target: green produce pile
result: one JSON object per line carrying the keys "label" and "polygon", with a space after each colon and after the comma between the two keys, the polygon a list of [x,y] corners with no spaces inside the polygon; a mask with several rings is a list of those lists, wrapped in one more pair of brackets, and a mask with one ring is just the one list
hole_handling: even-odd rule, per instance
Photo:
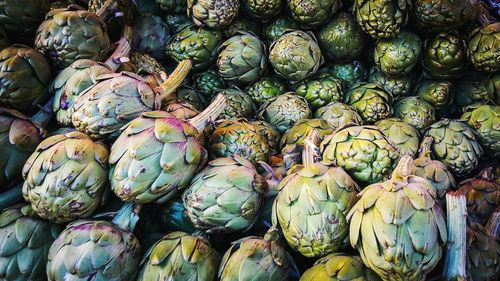
{"label": "green produce pile", "polygon": [[410,281],[500,281],[500,3],[494,0],[0,0],[0,281]]}

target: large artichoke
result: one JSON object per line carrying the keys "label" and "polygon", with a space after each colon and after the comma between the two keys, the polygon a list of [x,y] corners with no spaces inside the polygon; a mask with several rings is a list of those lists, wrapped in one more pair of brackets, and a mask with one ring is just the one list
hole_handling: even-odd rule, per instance
{"label": "large artichoke", "polygon": [[410,10],[410,3],[406,0],[355,0],[354,9],[357,21],[362,29],[372,37],[376,39],[389,38],[396,36],[400,31],[401,28],[406,24],[408,17],[408,10]]}
{"label": "large artichoke", "polygon": [[413,160],[411,156],[405,155],[401,159],[389,180],[368,186],[360,193],[361,198],[351,210],[348,216],[350,223],[350,244],[358,250],[365,265],[373,270],[384,280],[403,280],[416,281],[425,280],[425,276],[434,269],[442,255],[442,246],[447,240],[447,232],[444,214],[436,201],[436,194],[428,180],[419,177],[410,175]]}
{"label": "large artichoke", "polygon": [[500,105],[488,105],[480,105],[475,108],[471,111],[467,112],[462,115],[462,119],[466,119],[468,125],[476,134],[482,147],[496,154],[500,154]]}
{"label": "large artichoke", "polygon": [[385,136],[379,128],[374,126],[353,126],[339,130],[325,138],[321,144],[321,149],[324,163],[328,165],[332,164],[336,166],[341,167],[360,185],[364,186],[384,180],[388,179],[400,156],[396,147]]}
{"label": "large artichoke", "polygon": [[467,23],[474,18],[476,10],[472,1],[466,0],[435,0],[431,1],[425,0],[413,0],[412,19],[412,23],[420,30],[424,32],[440,32],[447,31],[459,28]]}
{"label": "large artichoke", "polygon": [[468,63],[466,55],[465,43],[456,32],[447,32],[449,33],[441,32],[431,39],[425,42],[425,47],[422,64],[425,70],[426,75],[435,79],[452,79],[462,74],[466,69]]}
{"label": "large artichoke", "polygon": [[341,101],[343,97],[343,83],[341,79],[335,77],[331,74],[327,73],[321,73],[318,75],[316,75],[309,79],[299,83],[296,85],[295,92],[296,94],[305,98],[311,108],[315,110],[331,102],[336,101]]}
{"label": "large artichoke", "polygon": [[213,29],[222,29],[228,26],[232,21],[238,14],[240,6],[239,0],[187,0],[188,14],[196,25],[201,26],[207,27]]}
{"label": "large artichoke", "polygon": [[500,22],[496,22],[487,25],[475,31],[469,42],[468,51],[468,56],[472,64],[477,70],[482,71],[490,72],[492,73],[500,70]]}
{"label": "large artichoke", "polygon": [[393,110],[391,106],[393,101],[392,95],[384,90],[380,84],[376,83],[363,83],[355,86],[348,90],[344,98],[345,103],[357,110],[357,111],[364,121],[368,123],[372,123],[392,116]]}
{"label": "large artichoke", "polygon": [[280,133],[284,133],[288,129],[294,125],[298,120],[310,118],[311,112],[306,101],[301,97],[291,93],[287,93],[270,99],[264,104],[263,104],[259,113],[259,117],[270,123],[278,129]]}
{"label": "large artichoke", "polygon": [[416,34],[406,31],[402,31],[393,38],[379,40],[376,44],[374,51],[374,61],[381,71],[390,76],[399,76],[407,74],[420,62],[422,51],[422,44],[420,39]]}
{"label": "large artichoke", "polygon": [[38,27],[37,34],[35,38],[35,47],[48,58],[54,67],[61,69],[67,67],[75,61],[81,59],[91,59],[97,61],[101,61],[105,59],[110,47],[110,41],[104,23],[97,14],[84,10],[80,7],[76,6],[70,6],[65,9],[58,9],[50,11],[46,16],[44,22]]}
{"label": "large artichoke", "polygon": [[267,22],[264,26],[263,31],[263,36],[268,44],[270,44],[287,32],[289,30],[296,30],[300,29],[300,24],[291,18],[288,13],[284,13],[280,15],[275,17],[274,17]]}
{"label": "large artichoke", "polygon": [[340,253],[333,253],[316,261],[313,266],[306,270],[301,277],[299,281],[314,281],[318,280],[325,281],[377,281],[381,279],[370,269],[365,266],[359,256],[351,256]]}
{"label": "large artichoke", "polygon": [[0,105],[10,107],[16,109],[27,110],[35,108],[46,100],[48,93],[48,87],[51,77],[51,72],[49,64],[45,57],[40,53],[34,49],[23,45],[14,45],[4,49],[0,53]]}
{"label": "large artichoke", "polygon": [[436,121],[435,110],[430,104],[422,100],[418,97],[407,97],[398,101],[394,106],[394,116],[401,119],[405,122],[411,125],[417,129],[422,130],[434,123]]}
{"label": "large artichoke", "polygon": [[160,16],[146,14],[136,20],[133,26],[133,33],[132,46],[135,51],[147,53],[156,59],[161,60],[165,57],[165,50],[168,42],[171,37],[170,30],[168,26]]}
{"label": "large artichoke", "polygon": [[225,95],[227,99],[227,105],[223,112],[219,115],[219,119],[228,119],[247,118],[251,118],[254,114],[256,108],[250,96],[244,92],[236,88],[231,88],[221,91],[220,93]]}
{"label": "large artichoke", "polygon": [[211,246],[209,241],[205,237],[194,234],[190,235],[184,232],[172,232],[165,236],[155,244],[143,258],[141,270],[138,275],[137,281],[162,280],[191,281],[215,281],[217,270],[220,260],[220,256]]}
{"label": "large artichoke", "polygon": [[332,102],[320,108],[314,113],[314,117],[323,119],[327,121],[334,130],[338,129],[350,124],[353,125],[360,125],[364,122],[361,117],[356,110],[346,104],[339,102]]}
{"label": "large artichoke", "polygon": [[279,75],[287,79],[294,81],[300,81],[316,73],[322,61],[321,50],[313,36],[303,31],[291,31],[284,34],[273,42],[270,47],[269,60],[275,71]]}
{"label": "large artichoke", "polygon": [[380,128],[382,132],[394,145],[399,151],[400,155],[409,155],[413,157],[417,154],[419,147],[420,139],[420,135],[417,129],[414,128],[414,127],[398,118],[389,118],[378,121],[374,124]]}
{"label": "large artichoke", "polygon": [[257,20],[262,21],[272,18],[278,14],[282,9],[282,0],[241,0],[241,7],[244,13],[250,17]]}
{"label": "large artichoke", "polygon": [[246,93],[251,97],[255,104],[260,106],[264,103],[269,99],[285,93],[287,92],[287,87],[286,83],[282,80],[278,78],[270,77],[265,77],[258,80],[252,84],[246,89]]}
{"label": "large artichoke", "polygon": [[5,0],[0,3],[0,24],[9,36],[9,37],[31,45],[33,42],[33,37],[37,28],[44,18],[50,7],[50,0],[40,0],[36,1],[30,0]]}
{"label": "large artichoke", "polygon": [[339,10],[342,5],[341,0],[302,0],[304,1],[296,0],[287,0],[288,9],[293,17],[304,26],[309,28],[313,28],[321,25],[330,19],[331,15],[335,14]]}
{"label": "large artichoke", "polygon": [[329,66],[327,71],[344,82],[345,89],[348,89],[359,82],[365,82],[367,77],[368,72],[366,66],[360,61],[354,60],[349,62],[341,63],[336,63]]}
{"label": "large artichoke", "polygon": [[187,214],[196,228],[204,230],[210,233],[228,233],[241,231],[251,228],[255,222],[264,203],[264,196],[267,191],[267,183],[264,177],[260,176],[252,163],[239,156],[236,155],[231,157],[216,159],[208,163],[207,167],[198,173],[189,186],[184,192],[182,196]]}
{"label": "large artichoke", "polygon": [[239,32],[238,34],[230,38],[221,44],[218,50],[219,55],[217,61],[218,72],[220,76],[230,83],[239,84],[252,83],[261,77],[267,71],[267,60],[266,47],[257,36],[244,32]]}
{"label": "large artichoke", "polygon": [[414,75],[410,73],[406,75],[398,76],[390,76],[381,71],[376,67],[372,67],[369,74],[368,81],[371,82],[377,82],[383,87],[385,91],[390,93],[396,99],[406,96],[408,96],[413,93],[414,81]]}

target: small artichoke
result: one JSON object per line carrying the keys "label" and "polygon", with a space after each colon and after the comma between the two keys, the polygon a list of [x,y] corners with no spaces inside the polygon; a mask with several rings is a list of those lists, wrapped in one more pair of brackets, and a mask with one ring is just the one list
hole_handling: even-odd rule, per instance
{"label": "small artichoke", "polygon": [[416,95],[420,96],[420,99],[430,104],[435,109],[439,116],[444,116],[445,114],[449,114],[453,113],[452,106],[451,107],[455,95],[453,83],[448,81],[440,80],[429,80],[427,79],[422,81],[416,90]]}
{"label": "small artichoke", "polygon": [[420,139],[420,135],[417,129],[414,128],[414,127],[398,118],[390,118],[381,120],[375,123],[376,126],[380,128],[382,132],[394,145],[399,151],[400,155],[409,155],[415,157],[419,149]]}
{"label": "small artichoke", "polygon": [[413,0],[412,19],[412,23],[421,31],[430,33],[447,31],[459,28],[466,24],[476,16],[476,9],[474,6],[473,2],[466,0],[436,0],[432,1],[424,0]]}
{"label": "small artichoke", "polygon": [[213,29],[222,29],[230,25],[233,19],[238,15],[240,4],[238,0],[187,0],[187,8],[188,14],[196,25],[206,27]]}
{"label": "small artichoke", "polygon": [[269,77],[263,77],[252,84],[246,88],[246,92],[252,99],[255,104],[259,106],[266,102],[267,100],[272,98],[286,93],[288,88],[285,82],[279,78]]}
{"label": "small artichoke", "polygon": [[264,104],[262,106],[258,116],[276,127],[280,133],[283,133],[299,120],[304,119],[308,119],[312,114],[305,99],[292,93],[287,93],[270,99]]}
{"label": "small artichoke", "polygon": [[[494,77],[490,78],[486,74],[470,70],[466,72],[463,77],[455,81],[455,102],[457,106],[463,109],[469,105],[476,103],[480,103],[484,104],[495,101]],[[500,96],[498,93],[497,96]]]}
{"label": "small artichoke", "polygon": [[312,110],[315,110],[331,102],[337,101],[341,101],[343,98],[343,83],[341,79],[337,78],[332,75],[328,73],[321,73],[318,75],[316,75],[311,78],[298,83],[296,86],[295,91],[296,94],[305,98]]}
{"label": "small artichoke", "polygon": [[368,72],[366,66],[360,61],[354,60],[344,63],[337,63],[333,64],[328,67],[327,72],[331,73],[334,76],[340,79],[344,82],[345,90],[350,88],[357,83],[366,81],[367,76]]}
{"label": "small artichoke", "polygon": [[373,271],[365,266],[359,256],[351,256],[340,253],[333,253],[316,261],[313,266],[306,270],[301,277],[299,281],[314,281],[318,280],[325,281],[377,281],[382,280]]}
{"label": "small artichoke", "polygon": [[263,21],[270,19],[277,15],[282,9],[282,0],[256,0],[258,1],[250,0],[241,0],[241,6],[243,13],[256,20]]}
{"label": "small artichoke", "polygon": [[378,40],[374,49],[374,60],[379,69],[386,74],[390,76],[401,76],[409,73],[420,61],[422,54],[422,44],[420,39],[416,34],[406,31],[402,31],[392,38]]}
{"label": "small artichoke", "polygon": [[436,79],[451,79],[460,76],[466,69],[468,63],[466,53],[465,43],[456,32],[441,32],[431,39],[425,42],[425,48],[424,50],[422,64],[425,70],[425,74],[430,77]]}
{"label": "small artichoke", "polygon": [[496,22],[487,25],[475,31],[472,36],[469,42],[468,51],[467,49],[468,56],[472,64],[478,71],[494,72],[500,70],[500,22]]}
{"label": "small artichoke", "polygon": [[272,18],[264,25],[263,30],[263,36],[266,42],[270,44],[286,33],[289,30],[297,30],[301,28],[299,23],[292,19],[286,12],[282,14]]}
{"label": "small artichoke", "polygon": [[0,3],[0,24],[10,38],[21,41],[27,44],[31,45],[34,36],[37,28],[43,20],[47,12],[49,12],[50,6],[50,0],[40,0],[36,1],[30,0],[5,0]]}
{"label": "small artichoke", "polygon": [[341,0],[306,0],[302,1],[298,0],[287,0],[288,9],[293,17],[304,26],[309,28],[313,28],[319,26],[323,24],[330,19],[331,15],[335,14],[341,8],[342,4]]}
{"label": "small artichoke", "polygon": [[362,29],[372,37],[376,39],[389,38],[396,36],[400,31],[401,27],[405,25],[408,19],[408,10],[410,10],[411,4],[408,0],[354,0],[354,11],[357,21]]}
{"label": "small artichoke", "polygon": [[406,75],[398,76],[390,76],[381,71],[376,67],[372,67],[369,74],[368,81],[371,82],[377,82],[383,87],[385,91],[390,93],[396,99],[403,97],[408,96],[413,93],[414,82],[414,78],[412,73]]}
{"label": "small artichoke", "polygon": [[221,91],[226,87],[225,81],[218,75],[217,71],[210,69],[206,70],[206,71],[199,73],[194,76],[194,85],[195,89],[206,97],[210,99],[211,98]]}
{"label": "small artichoke", "polygon": [[196,228],[207,231],[209,233],[228,233],[242,231],[251,228],[257,218],[264,203],[264,196],[267,191],[267,183],[264,177],[260,176],[252,163],[239,156],[236,155],[231,157],[216,159],[208,163],[207,167],[198,173],[189,186],[182,195],[187,214]]}
{"label": "small artichoke", "polygon": [[376,83],[362,83],[353,87],[347,91],[344,100],[346,104],[356,109],[359,114],[365,122],[372,123],[392,116],[393,112],[391,105],[392,105],[393,99],[392,95],[384,90],[380,84]]}
{"label": "small artichoke", "polygon": [[132,48],[136,51],[147,53],[156,59],[161,60],[165,58],[165,50],[168,42],[171,37],[170,30],[168,26],[160,16],[148,14],[138,17],[133,26]]}
{"label": "small artichoke", "polygon": [[363,121],[361,117],[356,110],[346,104],[339,102],[332,102],[318,109],[314,114],[314,118],[319,118],[327,121],[334,130],[336,130],[350,124],[351,125],[362,125]]}
{"label": "small artichoke", "polygon": [[488,105],[480,105],[476,108],[471,111],[472,112],[467,112],[462,115],[462,119],[466,119],[468,125],[476,134],[483,148],[487,149],[495,154],[500,154],[500,105]]}
{"label": "small artichoke", "polygon": [[256,108],[250,96],[244,92],[236,88],[230,88],[219,92],[225,95],[227,99],[227,105],[223,112],[219,115],[219,119],[230,119],[245,118],[249,118],[253,116]]}
{"label": "small artichoke", "polygon": [[286,79],[294,81],[299,81],[311,76],[317,72],[322,61],[321,50],[313,36],[303,31],[290,31],[277,39],[270,46],[269,60],[276,73]]}
{"label": "small artichoke", "polygon": [[394,106],[394,116],[401,119],[405,122],[411,125],[417,129],[422,130],[426,128],[432,124],[436,121],[435,110],[430,104],[417,97],[409,97],[403,98],[397,102]]}

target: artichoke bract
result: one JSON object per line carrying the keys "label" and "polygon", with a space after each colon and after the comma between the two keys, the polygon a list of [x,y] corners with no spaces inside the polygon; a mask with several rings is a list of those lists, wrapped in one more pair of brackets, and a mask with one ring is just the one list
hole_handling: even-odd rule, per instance
{"label": "artichoke bract", "polygon": [[383,133],[395,146],[399,151],[400,155],[409,155],[413,157],[416,155],[419,149],[420,139],[420,135],[418,131],[412,126],[404,122],[400,119],[396,118],[387,118],[379,121],[374,124],[380,128]]}
{"label": "artichoke bract", "polygon": [[287,0],[288,9],[293,17],[304,26],[309,28],[313,28],[321,25],[329,19],[331,15],[335,14],[340,8],[342,4],[341,0],[306,0],[302,1],[296,0]]}
{"label": "artichoke bract", "polygon": [[256,81],[252,84],[246,88],[246,93],[251,97],[255,104],[259,106],[266,102],[269,99],[283,94],[287,92],[287,87],[286,83],[282,80],[277,78],[271,77],[265,77]]}
{"label": "artichoke bract", "polygon": [[398,34],[401,28],[406,24],[408,17],[408,10],[410,10],[410,3],[406,0],[354,0],[354,11],[357,21],[361,28],[373,38],[378,39],[395,37]]}
{"label": "artichoke bract", "polygon": [[317,260],[312,267],[306,270],[301,277],[299,281],[313,281],[317,280],[328,281],[377,281],[381,279],[371,270],[365,266],[359,256],[351,256],[341,253],[333,253]]}
{"label": "artichoke bract", "polygon": [[291,18],[288,13],[284,13],[271,19],[264,25],[263,32],[263,36],[268,44],[270,44],[287,32],[289,30],[296,30],[300,29],[300,24]]}
{"label": "artichoke bract", "polygon": [[133,31],[132,46],[135,51],[144,52],[161,61],[166,55],[165,50],[168,42],[171,37],[170,30],[168,26],[160,16],[146,14],[137,19],[133,27]]}
{"label": "artichoke bract", "polygon": [[255,112],[256,108],[250,96],[244,92],[236,88],[230,88],[219,92],[227,98],[226,106],[223,112],[219,115],[219,119],[228,119],[247,118],[251,118]]}
{"label": "artichoke bract", "polygon": [[243,12],[250,17],[257,20],[262,21],[272,18],[278,14],[282,9],[282,0],[241,0],[241,7]]}
{"label": "artichoke bract", "polygon": [[335,77],[331,74],[327,73],[321,73],[318,75],[316,75],[309,79],[303,81],[296,85],[295,92],[296,94],[305,98],[311,108],[314,110],[331,102],[336,101],[341,101],[343,97],[343,83],[341,79]]}
{"label": "artichoke bract", "polygon": [[344,82],[345,90],[350,88],[357,83],[366,81],[367,75],[368,74],[366,66],[360,61],[356,60],[353,60],[348,62],[342,63],[336,63],[329,66],[327,72],[331,73],[334,76],[340,79]]}
{"label": "artichoke bract", "polygon": [[326,120],[334,130],[338,129],[350,124],[353,125],[362,125],[363,121],[361,117],[356,110],[344,103],[340,102],[332,102],[318,109],[314,114],[314,118],[318,118]]}
{"label": "artichoke bract", "polygon": [[51,72],[49,64],[45,57],[36,50],[24,45],[13,45],[0,51],[0,105],[10,107],[15,109],[28,110],[35,108],[46,100],[48,95],[48,88],[51,77]]}
{"label": "artichoke bract", "polygon": [[288,129],[294,125],[298,120],[310,118],[311,112],[305,99],[292,93],[287,93],[268,100],[265,104],[262,105],[258,116],[268,122],[277,128],[280,133],[284,133]]}
{"label": "artichoke bract", "polygon": [[392,171],[396,165],[400,155],[397,149],[376,126],[353,126],[339,130],[325,138],[321,144],[320,148],[323,156],[323,162],[328,165],[334,165],[343,168],[359,185],[364,186],[384,180],[388,179]]}
{"label": "artichoke bract", "polygon": [[286,251],[281,244],[281,238],[278,229],[271,227],[263,237],[250,236],[233,242],[231,246],[225,254],[220,265],[218,277],[220,281],[237,281],[248,280],[271,281],[278,281],[289,280],[292,278],[298,278],[298,271],[292,258]]}
{"label": "artichoke bract", "polygon": [[143,258],[141,270],[138,275],[137,281],[162,280],[191,281],[195,280],[204,281],[215,281],[217,270],[220,260],[220,256],[211,246],[209,241],[205,237],[194,234],[190,235],[184,232],[172,232],[165,236],[155,244]]}
{"label": "artichoke bract", "polygon": [[219,56],[216,62],[219,74],[222,78],[231,83],[238,84],[252,83],[259,79],[267,70],[267,60],[266,47],[257,36],[244,32],[239,32],[238,34],[223,42],[218,49]]}
{"label": "artichoke bract", "polygon": [[411,72],[407,75],[397,76],[390,76],[381,71],[376,67],[372,67],[369,74],[368,78],[368,82],[377,82],[383,87],[385,91],[391,93],[395,100],[401,97],[408,96],[413,93],[413,84],[414,78]]}
{"label": "artichoke bract", "polygon": [[264,197],[267,192],[267,183],[264,177],[260,176],[252,163],[239,156],[236,155],[231,157],[221,158],[216,159],[208,163],[207,167],[198,173],[189,186],[182,195],[187,214],[196,228],[204,230],[208,233],[231,233],[250,229],[256,221],[264,203]]}
{"label": "artichoke bract", "polygon": [[35,33],[37,28],[44,18],[46,13],[50,10],[50,0],[45,0],[35,1],[31,0],[8,0],[0,2],[0,24],[9,36],[9,37],[31,45],[33,42],[31,41]]}
{"label": "artichoke bract", "polygon": [[436,79],[451,79],[460,76],[466,69],[468,63],[466,54],[465,43],[456,32],[449,32],[447,33],[443,32],[438,34],[433,38],[425,42],[425,48],[423,56],[422,64],[425,70],[425,74],[430,77]]}
{"label": "artichoke bract", "polygon": [[416,34],[406,31],[402,31],[392,38],[378,40],[374,49],[374,61],[381,71],[390,76],[400,76],[409,73],[420,61],[422,53],[422,44],[420,39]]}
{"label": "artichoke bract", "polygon": [[436,121],[436,117],[435,110],[430,104],[422,100],[418,97],[413,97],[409,97],[403,98],[394,104],[394,116],[401,119],[405,122],[411,125],[417,129],[422,130],[426,128],[432,124]]}
{"label": "artichoke bract", "polygon": [[140,203],[163,202],[171,198],[180,190],[187,186],[196,172],[205,162],[207,158],[207,152],[198,139],[198,135],[206,126],[209,120],[218,116],[224,108],[226,99],[220,94],[207,109],[195,117],[186,121],[176,118],[172,115],[162,111],[152,111],[143,113],[123,127],[121,134],[112,146],[109,161],[111,168],[109,175],[112,190],[122,201]]}
{"label": "artichoke bract", "polygon": [[392,117],[393,111],[391,106],[393,101],[392,95],[384,90],[380,84],[371,82],[373,83],[364,83],[356,85],[347,91],[344,100],[346,104],[356,109],[363,120],[368,123],[372,123],[387,118]]}
{"label": "artichoke bract", "polygon": [[365,35],[351,14],[343,12],[334,16],[330,22],[323,26],[321,28],[317,33],[318,42],[325,56],[329,59],[335,62],[342,61],[346,61],[354,59],[361,55],[365,46]]}
{"label": "artichoke bract", "polygon": [[221,91],[226,87],[225,81],[218,74],[215,70],[210,69],[200,73],[194,75],[194,88],[206,97],[210,99],[211,98]]}
{"label": "artichoke bract", "polygon": [[204,26],[213,29],[222,29],[228,26],[232,21],[238,14],[240,6],[240,2],[237,0],[187,0],[187,8],[188,16],[190,16],[195,24],[199,26]]}
{"label": "artichoke bract", "polygon": [[476,9],[474,6],[473,2],[466,0],[438,0],[429,2],[428,0],[413,0],[412,18],[412,22],[419,30],[430,33],[447,31],[459,28],[466,24],[476,16]]}
{"label": "artichoke bract", "polygon": [[463,120],[441,119],[441,120],[431,125],[426,131],[424,136],[431,136],[434,140],[431,147],[431,151],[436,159],[442,161],[456,176],[461,177],[467,176],[477,168],[479,159],[482,155],[483,151],[477,140],[475,135]]}
{"label": "artichoke bract", "polygon": [[494,72],[500,70],[500,22],[494,22],[496,23],[491,23],[475,31],[469,42],[467,53],[472,64],[478,71]]}
{"label": "artichoke bract", "polygon": [[314,37],[308,33],[301,31],[291,31],[284,34],[270,45],[269,60],[275,71],[279,75],[289,80],[295,81],[299,81],[311,76],[317,72],[322,61],[321,51]]}
{"label": "artichoke bract", "polygon": [[491,105],[483,104],[485,105],[480,105],[472,110],[471,112],[467,112],[462,115],[462,119],[466,119],[468,125],[476,134],[483,148],[492,152],[495,154],[500,154],[500,105]]}
{"label": "artichoke bract", "polygon": [[4,210],[0,214],[0,248],[0,278],[3,280],[27,281],[32,280],[45,280],[46,276],[46,268],[48,252],[50,247],[59,234],[61,230],[59,226],[55,224],[41,219],[33,215],[29,207],[21,204],[17,204]]}
{"label": "artichoke bract", "polygon": [[307,136],[305,141],[302,159],[303,164],[294,166],[289,170],[288,174],[278,185],[279,192],[274,202],[272,216],[273,224],[280,227],[288,244],[294,249],[307,257],[320,257],[337,251],[342,248],[349,231],[346,215],[357,200],[357,185],[343,169],[338,167],[332,167],[319,163],[315,163],[316,145],[319,141],[319,132],[313,129]]}
{"label": "artichoke bract", "polygon": [[[425,276],[434,269],[442,255],[442,246],[447,240],[447,231],[444,213],[436,202],[436,194],[429,181],[420,177],[410,175],[413,160],[411,156],[405,155],[401,159],[389,180],[368,186],[360,194],[360,199],[347,215],[350,222],[350,244],[358,250],[365,265],[373,270],[384,280],[406,280],[413,281],[425,280]],[[399,257],[404,251],[404,258]]]}
{"label": "artichoke bract", "polygon": [[44,22],[38,27],[37,34],[35,38],[35,48],[46,56],[54,67],[60,69],[65,68],[75,61],[81,59],[91,59],[95,61],[101,61],[105,59],[110,47],[110,42],[104,22],[98,16],[105,10],[104,8],[95,14],[74,5],[72,5],[65,9],[58,9],[50,11],[46,16]]}
{"label": "artichoke bract", "polygon": [[88,220],[80,220],[67,225],[65,229],[54,242],[49,250],[47,268],[47,281],[82,280],[111,281],[132,280],[137,271],[141,257],[141,249],[138,240],[132,232],[138,219],[137,214],[139,207],[135,207],[130,203],[124,205],[116,215],[111,222],[100,220],[96,221]]}
{"label": "artichoke bract", "polygon": [[23,195],[26,201],[30,203],[34,211],[42,218],[59,223],[73,221],[77,219],[91,216],[106,199],[108,192],[108,160],[109,154],[108,150],[103,144],[94,142],[84,134],[76,131],[50,137],[41,142],[35,151],[26,162],[23,168],[23,176],[25,180],[23,187]]}

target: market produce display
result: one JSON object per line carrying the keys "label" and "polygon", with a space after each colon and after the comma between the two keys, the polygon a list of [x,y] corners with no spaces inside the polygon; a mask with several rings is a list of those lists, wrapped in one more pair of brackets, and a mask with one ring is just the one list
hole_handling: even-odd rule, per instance
{"label": "market produce display", "polygon": [[0,281],[435,281],[499,281],[500,275],[500,4],[493,0],[0,0],[0,259]]}

